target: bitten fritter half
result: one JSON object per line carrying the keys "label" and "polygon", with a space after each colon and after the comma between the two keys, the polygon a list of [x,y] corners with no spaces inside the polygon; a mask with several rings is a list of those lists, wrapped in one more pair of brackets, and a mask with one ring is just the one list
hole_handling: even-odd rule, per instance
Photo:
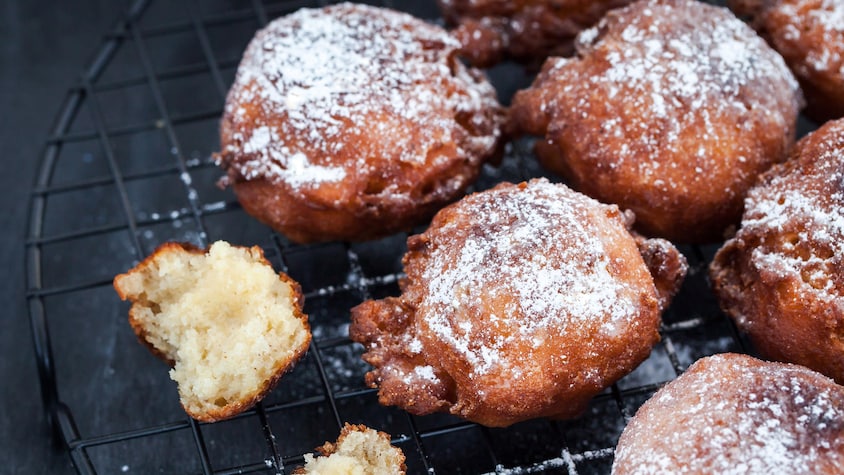
{"label": "bitten fritter half", "polygon": [[171,366],[170,376],[177,383],[180,401],[186,412],[196,420],[211,422],[230,418],[248,409],[264,398],[305,353],[312,341],[307,317],[302,311],[304,297],[298,283],[284,273],[276,273],[259,247],[239,247],[220,240],[204,250],[187,243],[165,242],[134,268],[114,278],[114,287],[121,299],[130,301],[129,322],[139,341]]}

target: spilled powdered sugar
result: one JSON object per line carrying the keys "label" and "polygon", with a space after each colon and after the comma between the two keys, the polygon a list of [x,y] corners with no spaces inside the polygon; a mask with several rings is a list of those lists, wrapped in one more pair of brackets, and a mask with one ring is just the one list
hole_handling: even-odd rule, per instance
{"label": "spilled powdered sugar", "polygon": [[[585,209],[606,206],[561,186],[544,180],[535,180],[518,192],[508,189],[473,195],[468,198],[472,211],[469,224],[461,221],[461,230],[454,229],[455,223],[446,224],[442,230],[447,235],[453,232],[466,237],[455,256],[453,243],[433,247],[423,278],[429,283],[420,306],[427,309],[422,322],[440,339],[448,343],[472,365],[475,374],[481,375],[513,363],[517,367],[524,362],[507,362],[507,346],[515,341],[527,341],[529,346],[540,348],[548,335],[563,335],[574,326],[594,328],[599,334],[611,337],[623,331],[631,319],[638,315],[640,294],[619,277],[610,272],[606,246],[618,245],[614,239],[602,236],[598,227],[611,223],[597,224]],[[492,301],[508,302],[499,314],[486,315],[479,321],[461,316]],[[489,341],[477,336],[487,325],[502,336],[497,340]]]}
{"label": "spilled powdered sugar", "polygon": [[[262,177],[298,188],[343,180],[353,173],[364,175],[395,161],[414,166],[423,166],[437,148],[453,143],[491,151],[497,140],[497,132],[455,138],[456,115],[466,113],[470,124],[479,125],[481,111],[498,107],[493,88],[451,58],[460,44],[440,28],[402,13],[361,5],[343,4],[323,9],[303,9],[272,22],[252,40],[241,63],[226,106],[226,118],[231,121],[232,139],[223,152],[236,158],[230,165],[246,180]],[[480,159],[459,148],[459,156]]]}
{"label": "spilled powdered sugar", "polygon": [[760,474],[775,473],[816,473],[818,459],[838,460],[838,470],[844,469],[844,456],[839,455],[844,447],[841,436],[844,426],[844,391],[827,378],[801,367],[766,363],[740,355],[717,355],[698,362],[685,374],[661,390],[643,406],[625,430],[616,452],[615,469],[622,465],[629,474],[676,473]]}

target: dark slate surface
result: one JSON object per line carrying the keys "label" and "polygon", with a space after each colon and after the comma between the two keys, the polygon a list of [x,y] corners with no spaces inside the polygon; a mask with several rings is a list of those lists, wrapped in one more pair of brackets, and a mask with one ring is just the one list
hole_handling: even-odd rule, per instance
{"label": "dark slate surface", "polygon": [[0,295],[5,310],[0,314],[0,473],[74,473],[66,454],[52,445],[42,409],[26,308],[23,242],[27,221],[29,193],[47,134],[68,90],[101,42],[101,35],[119,19],[129,2],[122,0],[80,0],[72,2],[41,0],[1,0],[0,5],[0,136],[0,147],[4,152],[0,162],[0,196],[2,204],[0,215],[0,263],[4,275]]}

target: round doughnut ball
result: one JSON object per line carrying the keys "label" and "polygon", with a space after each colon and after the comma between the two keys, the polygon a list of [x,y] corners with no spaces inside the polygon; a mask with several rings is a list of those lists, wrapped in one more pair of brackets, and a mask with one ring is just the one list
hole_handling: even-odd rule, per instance
{"label": "round doughnut ball", "polygon": [[785,158],[793,144],[797,117],[802,98],[796,81],[782,60],[755,32],[725,9],[689,0],[642,0],[627,7],[611,11],[597,26],[578,35],[576,58],[550,58],[531,87],[516,94],[511,111],[511,129],[544,137],[535,147],[540,160],[548,168],[566,178],[573,187],[603,202],[615,203],[636,213],[638,231],[690,244],[723,240],[725,229],[740,220],[744,195],[759,173]]}
{"label": "round doughnut ball", "polygon": [[745,355],[722,354],[698,360],[682,375],[662,388],[638,410],[623,432],[617,445],[612,471],[614,475],[673,473],[704,474],[831,474],[844,472],[844,389],[822,375],[797,365],[765,362]]}
{"label": "round doughnut ball", "polygon": [[758,352],[767,358],[806,365],[844,384],[844,118],[827,124],[800,140],[791,159],[771,169],[749,193],[741,227],[734,238],[726,242],[716,254],[710,268],[710,279],[723,309],[751,339]]}
{"label": "round doughnut ball", "polygon": [[539,0],[529,1],[473,0],[438,0],[440,9],[447,22],[457,26],[453,33],[463,45],[461,52],[472,64],[483,67],[491,66],[505,59],[512,59],[523,62],[540,64],[548,55],[570,55],[573,49],[573,40],[580,31],[597,23],[608,10],[629,4],[633,0]]}
{"label": "round doughnut ball", "polygon": [[438,209],[459,197],[476,177],[483,162],[498,152],[502,113],[492,86],[479,71],[466,69],[455,56],[460,44],[442,29],[399,12],[361,5],[342,4],[319,9],[304,9],[274,21],[257,33],[247,48],[227,98],[221,125],[221,152],[217,158],[245,211],[297,242],[370,239],[407,229],[430,218]]}
{"label": "round doughnut ball", "polygon": [[821,122],[831,119],[844,117],[844,2],[837,0],[732,0],[729,5],[738,15],[749,16],[751,24],[783,57],[799,81],[807,101],[806,114]]}
{"label": "round doughnut ball", "polygon": [[375,368],[365,376],[370,387],[378,387],[381,404],[396,405],[419,416],[441,410],[487,426],[504,426],[536,417],[568,418],[580,414],[593,396],[629,372],[645,359],[659,338],[660,313],[678,287],[687,270],[684,257],[664,240],[638,240],[628,232],[626,216],[615,206],[603,205],[562,185],[539,179],[517,185],[504,183],[493,189],[470,195],[438,212],[427,232],[408,238],[408,251],[403,260],[406,277],[400,284],[401,296],[365,302],[352,309],[351,338],[367,348],[363,358]]}

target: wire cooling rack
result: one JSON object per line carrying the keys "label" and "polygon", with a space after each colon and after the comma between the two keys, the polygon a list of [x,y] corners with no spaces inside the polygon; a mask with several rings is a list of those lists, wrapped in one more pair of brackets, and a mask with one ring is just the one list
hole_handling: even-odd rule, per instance
{"label": "wire cooling rack", "polygon": [[[244,48],[256,30],[278,15],[327,3],[307,1],[253,2],[138,0],[107,36],[94,59],[68,94],[46,146],[32,194],[26,256],[28,263],[28,302],[45,408],[57,438],[80,473],[290,473],[313,448],[336,438],[344,422],[359,423],[387,432],[406,455],[409,473],[609,473],[616,441],[627,420],[648,397],[702,356],[727,351],[748,352],[746,343],[719,310],[706,282],[706,269],[716,247],[681,247],[691,266],[685,285],[664,317],[661,340],[645,364],[594,399],[584,417],[569,421],[534,420],[503,429],[489,429],[445,415],[418,417],[378,404],[376,392],[363,384],[368,367],[360,358],[363,348],[348,339],[349,309],[365,299],[396,295],[407,233],[372,242],[295,245],[244,214],[231,193],[214,185],[222,173],[209,158],[218,148],[217,128],[227,90]],[[130,268],[164,241],[177,240],[204,246],[221,238],[240,245],[261,245],[273,265],[302,283],[314,337],[309,353],[261,404],[231,420],[210,424],[197,423],[184,414],[166,367],[137,342],[126,320],[128,305],[119,301],[111,286],[113,276]],[[509,145],[501,167],[486,167],[474,190],[546,174],[533,159],[529,140]],[[532,79],[518,66],[504,65],[488,71],[504,102]],[[438,12],[434,1],[396,2],[374,2],[435,21]]]}

